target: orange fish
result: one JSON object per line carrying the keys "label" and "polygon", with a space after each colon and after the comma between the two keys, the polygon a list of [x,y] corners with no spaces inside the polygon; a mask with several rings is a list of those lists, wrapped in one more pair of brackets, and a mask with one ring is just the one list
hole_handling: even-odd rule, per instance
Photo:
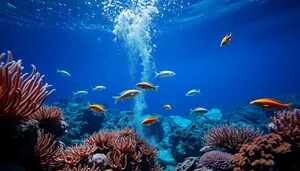
{"label": "orange fish", "polygon": [[171,106],[169,104],[165,104],[167,105],[164,105],[164,108],[167,110],[171,110]]}
{"label": "orange fish", "polygon": [[108,110],[106,109],[104,109],[103,106],[102,106],[98,104],[93,104],[93,105],[89,103],[89,106],[87,107],[91,108],[94,112],[103,113],[104,113]]}
{"label": "orange fish", "polygon": [[144,125],[149,126],[154,123],[157,122],[158,122],[158,116],[154,117],[149,117],[143,120],[141,124]]}
{"label": "orange fish", "polygon": [[250,104],[255,105],[257,105],[267,110],[271,109],[276,110],[280,110],[284,109],[291,110],[290,108],[290,104],[282,104],[278,101],[273,99],[268,98],[264,98],[262,99],[258,99],[250,102]]}
{"label": "orange fish", "polygon": [[229,44],[229,40],[230,41],[232,37],[231,32],[230,34],[225,36],[222,40],[220,46],[221,48],[224,44],[225,46],[228,42]]}

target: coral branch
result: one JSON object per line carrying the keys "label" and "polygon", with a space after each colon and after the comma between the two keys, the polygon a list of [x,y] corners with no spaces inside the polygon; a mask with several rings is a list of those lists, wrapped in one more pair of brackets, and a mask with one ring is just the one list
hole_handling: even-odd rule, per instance
{"label": "coral branch", "polygon": [[215,128],[214,128],[207,133],[204,137],[204,139],[209,145],[213,146],[226,148],[230,150],[237,151],[238,151],[241,146],[242,145],[251,141],[262,134],[261,132],[257,131],[251,126],[245,126],[239,125],[235,126],[231,124],[229,125],[220,126]]}
{"label": "coral branch", "polygon": [[61,146],[57,146],[55,145],[56,143],[54,140],[54,136],[48,133],[49,134],[44,134],[44,132],[45,131],[41,130],[38,139],[38,143],[36,147],[36,155],[40,165],[41,166],[45,168],[56,168],[60,166],[61,166],[62,163],[54,159],[59,156],[57,155],[63,150]]}
{"label": "coral branch", "polygon": [[[12,60],[12,54],[8,50],[8,59],[6,63],[2,62],[0,66],[0,118],[19,119],[23,119],[27,117],[39,109],[45,100],[55,89],[54,89],[49,92],[45,90],[51,86],[46,83],[43,87],[42,84],[43,76],[36,72],[36,69],[34,65],[32,65],[33,69],[29,77],[25,78],[26,74],[22,74],[23,69],[21,59],[16,62]],[[4,52],[0,57],[1,62],[5,56]]]}
{"label": "coral branch", "polygon": [[121,154],[121,152],[120,151],[116,149],[116,150],[111,151],[105,156],[107,156],[106,161],[110,167],[114,168],[112,169],[124,170],[125,170],[125,169],[127,165],[127,155]]}
{"label": "coral branch", "polygon": [[53,106],[50,106],[44,105],[42,106],[35,112],[30,116],[31,118],[36,120],[39,121],[47,119],[59,120],[63,120],[62,113],[61,109],[57,107]]}

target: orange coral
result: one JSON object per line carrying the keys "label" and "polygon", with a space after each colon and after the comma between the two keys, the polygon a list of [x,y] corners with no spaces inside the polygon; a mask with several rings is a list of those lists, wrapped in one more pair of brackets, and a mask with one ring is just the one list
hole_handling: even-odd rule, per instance
{"label": "orange coral", "polygon": [[274,117],[271,117],[272,122],[275,124],[275,127],[271,127],[271,129],[273,132],[278,134],[282,136],[285,140],[294,144],[300,147],[300,110],[296,109],[292,110],[294,111],[284,111],[276,112]]}
{"label": "orange coral", "polygon": [[[27,74],[22,74],[23,69],[21,59],[16,62],[12,60],[12,55],[10,51],[8,51],[8,59],[6,63],[1,63],[0,68],[0,118],[16,119],[20,120],[27,117],[39,109],[43,103],[46,98],[55,90],[51,90],[50,92],[46,91],[51,85],[46,84],[42,87],[43,76],[36,72],[36,69],[34,65],[32,65],[33,69],[31,74],[26,78],[25,78]],[[0,57],[0,62],[4,59],[5,55],[4,52]]]}
{"label": "orange coral", "polygon": [[31,118],[36,120],[39,121],[46,119],[61,120],[63,120],[62,113],[61,109],[57,107],[53,106],[50,106],[44,105],[42,106],[35,112],[30,116]]}
{"label": "orange coral", "polygon": [[232,160],[233,164],[235,164],[236,167],[233,169],[236,171],[240,170],[243,171],[272,170],[275,169],[275,160],[277,155],[280,155],[288,153],[291,151],[291,145],[288,143],[284,142],[280,136],[276,134],[272,133],[273,134],[270,134],[258,137],[252,142],[251,143],[242,145],[238,153],[235,154]]}
{"label": "orange coral", "polygon": [[38,139],[38,143],[36,147],[36,156],[39,162],[40,166],[44,167],[45,168],[56,168],[60,166],[62,164],[54,159],[59,156],[57,155],[64,149],[60,146],[56,146],[56,141],[54,141],[54,136],[48,133],[49,134],[45,134],[43,130],[41,130]]}

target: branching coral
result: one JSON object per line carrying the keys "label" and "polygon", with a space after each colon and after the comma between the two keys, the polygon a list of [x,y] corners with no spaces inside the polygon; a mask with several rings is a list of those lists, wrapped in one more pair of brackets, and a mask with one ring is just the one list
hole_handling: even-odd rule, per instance
{"label": "branching coral", "polygon": [[200,161],[202,167],[203,165],[206,169],[207,168],[220,171],[231,171],[233,168],[233,164],[232,166],[231,160],[233,156],[233,155],[230,154],[225,152],[219,151],[211,151],[206,153],[205,153],[201,156]]}
{"label": "branching coral", "polygon": [[251,126],[247,126],[239,125],[235,126],[231,124],[230,125],[226,125],[217,127],[211,130],[204,136],[204,140],[211,146],[222,147],[232,151],[238,151],[242,144],[244,144],[250,142],[257,137],[261,135],[261,132],[260,132],[256,130]]}
{"label": "branching coral", "polygon": [[137,133],[132,129],[127,127],[116,132],[114,131],[109,132],[107,131],[95,133],[85,140],[86,144],[95,144],[98,148],[97,153],[102,153],[106,154],[106,161],[110,168],[120,170],[141,170],[146,171],[155,170],[155,171],[160,169],[160,166],[155,163],[155,157],[157,153],[156,149],[148,145],[144,140],[140,139]]}
{"label": "branching coral", "polygon": [[116,140],[117,134],[113,131],[109,132],[107,131],[104,131],[100,132],[96,132],[93,134],[88,138],[84,141],[88,144],[94,144],[101,150],[109,149],[114,143],[115,138]]}
{"label": "branching coral", "polygon": [[65,171],[99,171],[101,170],[94,165],[91,167],[85,166],[87,165],[83,166],[79,165],[78,167],[72,167],[74,168],[67,167],[62,170]]}
{"label": "branching coral", "polygon": [[271,170],[275,170],[276,156],[282,155],[290,152],[291,150],[291,145],[288,143],[284,142],[280,136],[280,135],[272,133],[273,134],[270,134],[258,137],[252,142],[248,144],[245,144],[240,148],[239,153],[236,153],[233,158],[232,161],[235,166],[237,166],[233,169],[237,171],[241,170],[244,171]]}
{"label": "branching coral", "polygon": [[55,160],[56,157],[58,157],[59,153],[63,150],[61,146],[56,146],[56,142],[54,140],[54,136],[48,133],[49,134],[45,134],[43,130],[41,130],[38,139],[38,143],[36,147],[36,155],[38,162],[40,166],[41,167],[45,169],[46,168],[50,170],[51,169],[58,168],[62,163],[58,161]]}
{"label": "branching coral", "polygon": [[[27,117],[39,109],[45,100],[54,90],[49,91],[51,92],[46,91],[51,85],[46,84],[42,87],[42,81],[44,77],[37,73],[34,65],[32,65],[33,69],[31,74],[26,78],[25,78],[27,74],[22,74],[23,69],[21,59],[16,62],[12,60],[12,54],[8,50],[8,59],[6,63],[2,62],[0,66],[0,118],[12,119],[19,120],[23,119]],[[0,57],[0,62],[4,59],[5,55],[4,52]]]}
{"label": "branching coral", "polygon": [[107,153],[107,160],[106,160],[109,166],[110,166],[114,169],[122,170],[126,170],[125,169],[127,165],[127,154],[120,154],[122,153],[118,150],[113,150]]}
{"label": "branching coral", "polygon": [[57,107],[53,106],[50,106],[44,105],[42,106],[35,112],[30,116],[31,118],[36,120],[39,121],[45,120],[48,119],[59,120],[63,120],[62,113],[61,109]]}
{"label": "branching coral", "polygon": [[294,144],[299,147],[300,147],[300,110],[296,109],[292,110],[294,111],[284,111],[276,112],[274,117],[271,117],[272,122],[276,125],[272,127],[270,127],[273,132],[280,135],[281,136],[287,141]]}
{"label": "branching coral", "polygon": [[56,158],[60,161],[63,161],[69,165],[73,166],[74,165],[78,164],[81,160],[93,154],[97,150],[97,146],[93,144],[94,145],[88,144],[83,144],[79,145],[76,145],[72,147],[70,147],[65,151],[61,152],[61,153],[60,157]]}

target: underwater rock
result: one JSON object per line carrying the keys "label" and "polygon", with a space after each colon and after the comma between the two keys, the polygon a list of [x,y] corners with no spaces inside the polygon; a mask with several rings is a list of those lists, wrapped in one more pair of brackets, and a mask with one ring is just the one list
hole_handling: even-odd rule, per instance
{"label": "underwater rock", "polygon": [[26,171],[32,169],[32,166],[35,166],[35,146],[37,142],[38,138],[38,123],[34,120],[23,120],[19,121],[7,120],[0,120],[0,136],[1,134],[0,148],[1,154],[0,159],[1,163],[14,163],[23,166]]}
{"label": "underwater rock", "polygon": [[59,137],[65,134],[66,133],[66,129],[68,125],[65,121],[61,120],[44,120],[39,123],[40,130],[41,129],[42,129],[46,132],[44,133],[50,133],[54,135]]}
{"label": "underwater rock", "polygon": [[198,158],[196,157],[187,157],[182,163],[178,163],[178,164],[174,171],[194,171],[195,168],[196,170]]}
{"label": "underwater rock", "polygon": [[174,171],[176,167],[176,166],[171,165],[167,165],[164,170],[165,171]]}
{"label": "underwater rock", "polygon": [[189,126],[192,122],[191,120],[178,116],[170,116],[169,118],[169,122],[172,126],[173,125],[177,126],[181,128],[185,128]]}
{"label": "underwater rock", "polygon": [[99,167],[100,170],[104,169],[108,166],[106,160],[106,155],[102,153],[99,153],[95,154],[91,156],[89,156],[87,160],[87,164],[91,167],[95,164],[96,167]]}
{"label": "underwater rock", "polygon": [[157,159],[160,164],[164,166],[167,165],[176,165],[175,159],[174,158],[170,151],[171,150],[159,150],[158,154]]}
{"label": "underwater rock", "polygon": [[221,110],[217,109],[212,109],[207,112],[209,113],[204,114],[205,117],[210,120],[217,121],[221,120],[222,116],[222,114]]}

